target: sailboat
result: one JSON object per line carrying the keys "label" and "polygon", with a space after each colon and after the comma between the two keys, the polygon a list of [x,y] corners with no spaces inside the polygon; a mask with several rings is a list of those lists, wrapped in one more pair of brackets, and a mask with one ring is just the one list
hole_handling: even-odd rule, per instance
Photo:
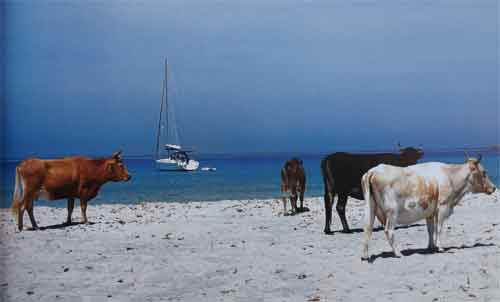
{"label": "sailboat", "polygon": [[192,171],[197,170],[199,166],[199,162],[189,157],[189,153],[194,152],[191,150],[183,149],[180,144],[179,136],[173,108],[173,103],[169,104],[168,93],[168,63],[165,59],[165,72],[162,90],[162,95],[160,109],[160,115],[159,119],[156,139],[155,160],[158,168],[162,170],[183,171]]}

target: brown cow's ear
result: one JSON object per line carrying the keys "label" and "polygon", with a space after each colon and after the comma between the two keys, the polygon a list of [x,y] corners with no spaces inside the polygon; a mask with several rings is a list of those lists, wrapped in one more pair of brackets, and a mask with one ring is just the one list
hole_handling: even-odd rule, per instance
{"label": "brown cow's ear", "polygon": [[108,162],[106,168],[106,169],[108,172],[112,172],[113,170],[113,164]]}
{"label": "brown cow's ear", "polygon": [[113,153],[112,158],[114,158],[118,160],[121,160],[121,156],[122,152],[121,150]]}

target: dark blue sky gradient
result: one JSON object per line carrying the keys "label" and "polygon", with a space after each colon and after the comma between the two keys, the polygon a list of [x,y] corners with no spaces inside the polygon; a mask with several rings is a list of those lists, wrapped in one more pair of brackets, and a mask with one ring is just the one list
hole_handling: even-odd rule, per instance
{"label": "dark blue sky gradient", "polygon": [[161,92],[163,61],[167,55],[171,64],[178,122],[183,143],[202,152],[256,152],[302,151],[307,152],[379,148],[388,150],[399,140],[405,145],[422,144],[427,148],[448,148],[499,143],[498,54],[498,0],[449,1],[202,1],[179,0],[137,3],[111,1],[53,2],[23,1],[3,2],[5,17],[5,40],[4,53],[6,128],[6,157],[44,156],[74,154],[107,154],[121,147],[128,155],[149,154],[153,149]]}

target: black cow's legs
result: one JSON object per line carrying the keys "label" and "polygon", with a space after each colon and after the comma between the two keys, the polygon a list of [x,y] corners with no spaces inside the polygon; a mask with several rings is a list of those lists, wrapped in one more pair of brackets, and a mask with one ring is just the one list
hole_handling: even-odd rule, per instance
{"label": "black cow's legs", "polygon": [[69,198],[67,201],[67,219],[66,223],[67,225],[71,225],[72,221],[72,214],[74,207],[74,200],[73,198]]}
{"label": "black cow's legs", "polygon": [[325,208],[325,224],[324,233],[327,234],[332,234],[330,227],[331,223],[332,213],[333,201],[334,195],[329,192],[325,192],[324,198]]}
{"label": "black cow's legs", "polygon": [[344,232],[350,232],[350,230],[346,219],[345,210],[347,202],[348,196],[348,195],[343,194],[339,194],[339,196],[336,207],[337,212],[339,216],[340,217]]}

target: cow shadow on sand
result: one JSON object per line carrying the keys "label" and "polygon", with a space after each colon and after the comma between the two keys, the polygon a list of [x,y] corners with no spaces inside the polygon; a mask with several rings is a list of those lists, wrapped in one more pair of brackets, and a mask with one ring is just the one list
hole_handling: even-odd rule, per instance
{"label": "cow shadow on sand", "polygon": [[[361,228],[353,228],[355,229],[350,229],[349,233],[342,230],[341,230],[333,232],[330,234],[332,235],[335,233],[342,233],[346,234],[355,233],[362,233],[365,231]],[[410,228],[415,227],[425,226],[425,224],[412,224],[410,225],[404,225],[398,226],[394,229],[406,229]],[[383,231],[384,229],[384,227],[383,226],[379,226],[375,228],[374,227],[372,231],[375,232]]]}
{"label": "cow shadow on sand", "polygon": [[[476,243],[472,245],[466,245],[464,244],[460,246],[453,246],[443,247],[443,251],[431,250],[425,248],[409,249],[401,250],[401,253],[405,256],[410,256],[415,254],[426,255],[431,254],[450,253],[454,253],[455,250],[461,250],[473,248],[488,247],[500,247],[495,244],[491,243]],[[376,259],[381,258],[396,258],[393,252],[386,251],[381,253],[377,255],[372,255],[368,260],[369,263],[373,263]]]}
{"label": "cow shadow on sand", "polygon": [[[63,223],[50,225],[46,226],[42,226],[37,229],[41,231],[47,230],[60,229],[65,229],[63,228],[79,225],[85,225],[85,224],[84,222],[71,222],[71,224]],[[93,222],[87,222],[86,225],[91,225],[96,224]],[[33,229],[28,229],[31,230]]]}

